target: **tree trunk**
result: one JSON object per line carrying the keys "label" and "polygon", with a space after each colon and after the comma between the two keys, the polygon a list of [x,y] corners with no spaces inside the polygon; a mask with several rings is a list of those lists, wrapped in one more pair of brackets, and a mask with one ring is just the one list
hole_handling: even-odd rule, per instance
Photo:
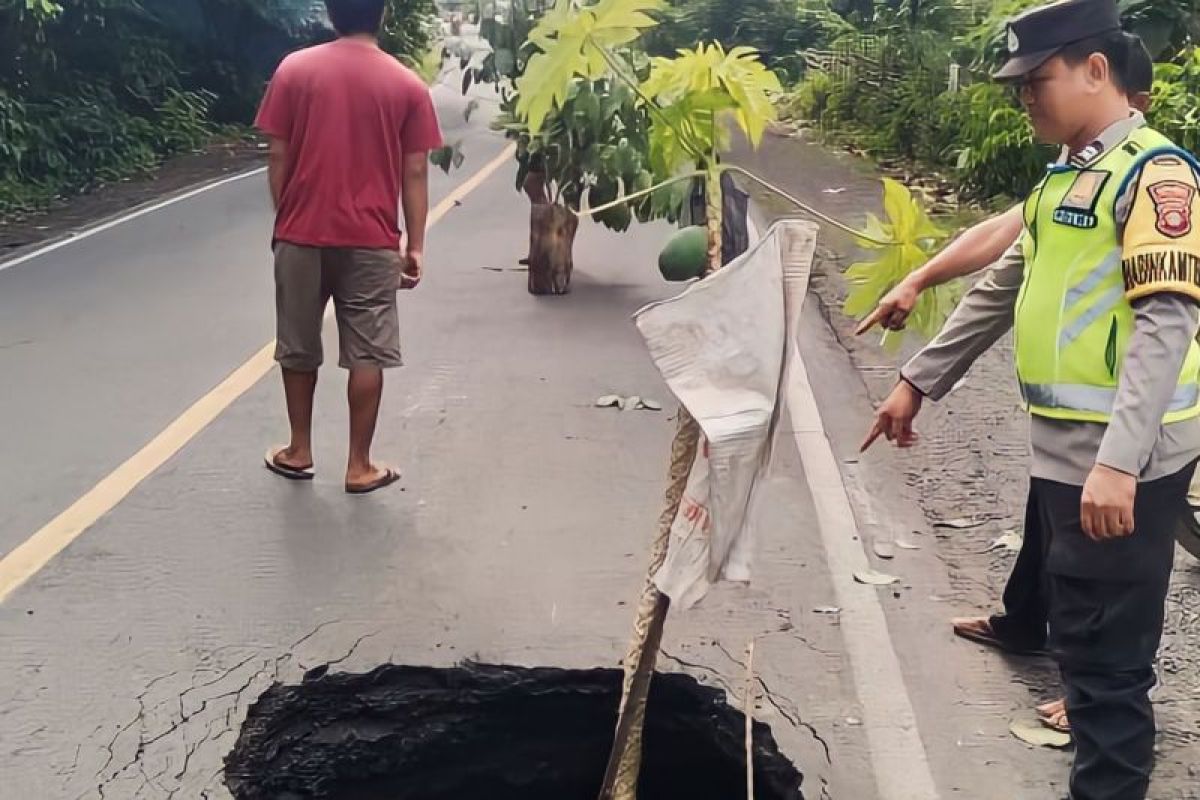
{"label": "tree trunk", "polygon": [[545,173],[535,169],[528,173],[523,183],[523,189],[530,200],[531,204],[537,205],[550,202],[546,188]]}
{"label": "tree trunk", "polygon": [[535,295],[559,295],[568,293],[573,267],[573,244],[578,226],[578,219],[570,210],[555,204],[534,204],[531,209],[529,271],[528,292]]}

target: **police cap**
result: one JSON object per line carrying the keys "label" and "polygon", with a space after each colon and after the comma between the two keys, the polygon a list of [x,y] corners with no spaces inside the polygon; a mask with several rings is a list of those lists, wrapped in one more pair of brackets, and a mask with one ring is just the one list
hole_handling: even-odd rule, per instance
{"label": "police cap", "polygon": [[1060,0],[1030,10],[1012,19],[1008,25],[1008,61],[992,76],[998,80],[1017,80],[1034,71],[1068,45],[1096,36],[1120,30],[1120,16],[1115,0]]}

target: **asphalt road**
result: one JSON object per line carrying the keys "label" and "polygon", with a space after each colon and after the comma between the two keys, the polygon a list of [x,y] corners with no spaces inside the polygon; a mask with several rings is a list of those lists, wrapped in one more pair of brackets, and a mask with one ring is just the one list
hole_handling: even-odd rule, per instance
{"label": "asphalt road", "polygon": [[[669,229],[649,225],[618,236],[585,224],[577,244],[575,292],[566,298],[532,298],[516,263],[527,245],[527,208],[506,165],[465,195],[429,234],[429,277],[402,305],[407,368],[389,376],[376,451],[406,471],[402,487],[364,499],[341,492],[346,417],[342,374],[328,367],[318,390],[315,483],[290,485],[261,469],[261,453],[286,431],[277,375],[259,381],[0,605],[0,796],[43,798],[226,798],[219,772],[249,705],[274,680],[293,682],[314,666],[361,672],[384,662],[447,666],[463,660],[568,667],[616,666],[624,652],[647,546],[659,506],[672,423],[668,395],[628,317],[637,308],[678,291],[659,279],[652,263]],[[1007,663],[950,640],[945,627],[952,577],[916,506],[888,493],[886,472],[864,472],[851,453],[870,401],[853,366],[815,305],[806,310],[803,346],[820,411],[785,425],[767,494],[754,585],[718,588],[696,611],[671,615],[661,665],[740,694],[743,648],[754,637],[761,696],[756,713],[805,775],[806,798],[930,800],[912,793],[913,777],[927,768],[941,797],[1038,800],[1061,797],[1066,757],[1028,749],[1008,736],[1007,725],[1031,700]],[[235,181],[0,272],[0,421],[0,554],[8,554],[168,427],[272,338],[269,210],[262,175]],[[904,731],[877,715],[879,687],[863,677],[888,658],[846,647],[863,629],[858,614],[826,614],[841,592],[858,610],[882,607],[900,666],[894,677],[911,696],[918,726]],[[834,519],[846,536],[826,537],[792,435],[825,430],[844,476],[815,487],[849,491],[858,519]],[[434,200],[447,197],[505,146],[486,126],[487,112],[463,121],[463,101],[447,88],[437,94],[449,139],[462,138],[469,161],[453,176],[434,176]],[[905,578],[896,591],[855,585],[837,557],[899,532],[923,547],[875,565]],[[929,764],[877,775],[878,742],[913,735]],[[665,401],[663,413],[595,409],[596,396],[633,393]]]}
{"label": "asphalt road", "polygon": [[[616,666],[623,652],[650,531],[657,516],[672,425],[669,412],[620,412],[593,408],[598,396],[616,392],[670,400],[628,317],[639,307],[677,291],[659,279],[652,263],[669,229],[652,225],[622,237],[585,224],[578,241],[575,292],[565,299],[531,298],[517,263],[527,244],[527,208],[507,164],[461,200],[429,234],[429,275],[419,291],[401,296],[407,368],[389,376],[376,452],[405,470],[404,487],[364,499],[341,492],[345,421],[342,375],[328,368],[318,389],[315,484],[288,485],[261,469],[261,453],[286,431],[277,377],[262,380],[0,605],[0,756],[8,797],[225,797],[218,772],[248,705],[274,678],[294,679],[318,663],[363,670],[380,663],[451,664],[463,659],[556,666]],[[6,376],[0,406],[7,442],[0,455],[0,553],[16,547],[109,474],[267,343],[272,336],[268,201],[262,175],[235,181],[0,272],[0,367]],[[780,632],[781,616],[804,614],[789,586],[783,596],[762,591],[744,615],[673,627],[664,668],[706,664],[708,681],[734,673],[723,653],[741,651],[750,635]],[[782,745],[816,782],[836,780],[815,721],[843,714],[844,675],[812,669],[804,690],[819,699],[801,713],[763,709]],[[469,159],[460,172],[434,180],[434,204],[501,152],[505,142],[487,129],[487,109],[463,122],[463,102],[447,89],[437,93],[448,139],[462,138]],[[798,709],[789,672],[807,656],[808,641],[785,636],[761,644],[761,674],[778,676],[771,702]],[[773,507],[778,535],[787,539],[790,519],[812,517],[803,487],[792,486]],[[862,731],[846,725],[828,737],[847,753],[864,751]],[[870,797],[872,777],[848,768],[843,781]],[[830,654],[836,654],[837,629],[823,619]],[[712,645],[723,629],[731,636],[723,650]]]}

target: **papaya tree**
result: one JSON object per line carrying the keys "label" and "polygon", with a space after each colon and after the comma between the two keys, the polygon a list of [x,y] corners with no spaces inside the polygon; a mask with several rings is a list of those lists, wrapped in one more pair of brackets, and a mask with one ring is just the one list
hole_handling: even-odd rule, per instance
{"label": "papaya tree", "polygon": [[[641,200],[676,183],[700,176],[705,180],[710,265],[720,262],[720,154],[729,146],[729,120],[756,146],[774,114],[772,95],[782,90],[778,80],[748,47],[726,50],[718,43],[702,43],[671,58],[653,58],[643,79],[629,46],[657,23],[651,14],[664,8],[662,0],[559,0],[529,33],[530,46],[534,48],[516,85],[515,115],[536,137],[569,102],[576,81],[606,81],[632,92],[647,124],[646,156],[655,185],[643,188],[621,179],[622,199]],[[561,269],[565,252],[560,249],[555,257],[560,261],[541,265],[552,273]],[[655,199],[644,215],[654,215]],[[639,170],[636,181],[648,182]],[[664,207],[660,193],[656,208]]]}
{"label": "papaya tree", "polygon": [[510,97],[495,125],[517,142],[517,189],[529,191],[531,175],[536,173],[544,194],[531,208],[529,263],[529,291],[533,294],[563,294],[569,290],[573,262],[572,247],[582,207],[606,206],[594,219],[614,231],[626,231],[635,217],[643,222],[660,211],[648,196],[633,204],[613,203],[626,190],[638,191],[651,187],[654,177],[645,154],[649,151],[647,117],[631,88],[609,79],[590,80],[578,77],[573,79],[560,106],[555,108],[536,132],[515,111],[515,103]]}

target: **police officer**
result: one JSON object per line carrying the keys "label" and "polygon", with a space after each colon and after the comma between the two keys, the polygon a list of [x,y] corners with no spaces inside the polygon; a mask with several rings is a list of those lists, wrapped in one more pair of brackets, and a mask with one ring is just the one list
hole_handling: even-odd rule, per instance
{"label": "police officer", "polygon": [[[1046,643],[1048,606],[1043,578],[1042,549],[1037,526],[1028,528],[1003,594],[1004,613],[988,615],[953,619],[953,630],[957,636],[1017,655],[1043,654]],[[1023,229],[1023,207],[1019,204],[1005,213],[981,222],[963,234],[889,292],[859,329],[860,335],[877,324],[893,330],[902,329],[921,292],[928,288],[975,272],[993,264],[1019,239]],[[1139,114],[1148,110],[1153,80],[1154,62],[1139,36],[1125,32],[1127,51],[1123,73],[1130,104]],[[1038,706],[1038,714],[1047,726],[1063,732],[1069,732],[1069,722],[1062,699]],[[1057,164],[1068,164],[1072,154],[1065,148]]]}
{"label": "police officer", "polygon": [[1031,420],[1032,462],[1026,526],[1042,542],[1049,611],[1049,648],[1061,669],[1076,750],[1070,782],[1072,800],[1143,800],[1152,772],[1155,725],[1149,697],[1173,558],[1173,534],[1200,448],[1200,349],[1194,339],[1200,320],[1200,164],[1130,112],[1121,62],[1128,52],[1114,0],[1068,0],[1035,9],[1011,21],[1008,30],[1009,58],[995,77],[1016,84],[1039,139],[1069,148],[1068,162],[1051,168],[1024,204],[1022,237],[995,268],[968,293],[939,336],[901,370],[901,381],[880,407],[867,443],[882,435],[904,448],[917,443],[912,423],[925,397],[938,401],[963,376],[977,357],[1013,328],[1017,375]]}

